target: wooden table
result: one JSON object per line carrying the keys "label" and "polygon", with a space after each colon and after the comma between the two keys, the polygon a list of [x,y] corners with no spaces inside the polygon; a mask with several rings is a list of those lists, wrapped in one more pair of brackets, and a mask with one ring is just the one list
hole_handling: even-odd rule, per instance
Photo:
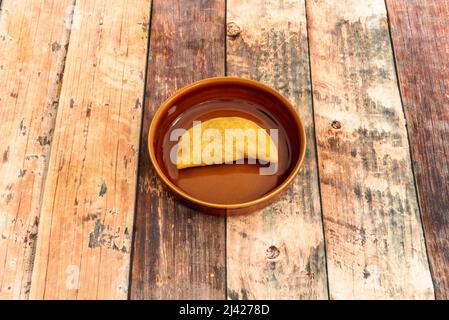
{"label": "wooden table", "polygon": [[[442,0],[113,0],[0,0],[0,299],[93,299],[97,298],[134,299],[242,299],[449,298],[449,1]],[[274,87],[294,103],[307,126],[308,148],[304,166],[293,184],[277,203],[252,215],[225,218],[204,215],[179,203],[161,184],[150,165],[147,149],[147,132],[154,111],[175,90],[202,78],[231,75],[259,80]]]}

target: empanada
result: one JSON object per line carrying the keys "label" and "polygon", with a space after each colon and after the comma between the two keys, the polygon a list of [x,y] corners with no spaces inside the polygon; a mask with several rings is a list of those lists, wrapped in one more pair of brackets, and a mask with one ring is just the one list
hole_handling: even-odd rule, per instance
{"label": "empanada", "polygon": [[[202,122],[197,122],[180,137],[178,144],[176,164],[178,169],[216,164],[232,163],[236,162],[241,164],[244,159],[249,159],[248,163],[254,163],[257,158],[261,163],[267,162],[278,163],[278,151],[275,142],[267,131],[252,121],[241,117],[218,117]],[[277,133],[273,136],[277,142]]]}

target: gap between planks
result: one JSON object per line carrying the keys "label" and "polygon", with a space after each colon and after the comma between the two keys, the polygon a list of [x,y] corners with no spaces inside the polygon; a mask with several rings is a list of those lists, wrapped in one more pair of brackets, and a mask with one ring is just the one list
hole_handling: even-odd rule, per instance
{"label": "gap between planks", "polygon": [[[151,0],[149,17],[148,32],[147,51],[145,67],[144,86],[144,92],[142,100],[142,104],[144,107],[142,111],[142,114],[140,126],[141,130],[140,131],[139,141],[141,142],[144,135],[143,131],[144,121],[145,107],[148,104],[147,85],[149,77],[149,65],[151,54],[150,48],[151,40],[151,32],[153,24],[153,0]],[[136,240],[136,231],[135,233],[138,212],[137,208],[138,204],[138,198],[136,195],[134,205],[135,207],[134,212],[132,240],[131,244],[130,257],[130,266],[128,278],[129,286],[127,300],[132,300],[132,293],[131,289],[133,286],[133,261],[135,252],[135,248],[134,244]],[[141,145],[139,144],[138,164],[143,160],[141,159],[142,155],[140,151]],[[141,176],[141,169],[140,164],[137,167],[137,177]],[[136,194],[138,193],[139,183],[138,179],[136,179]]]}

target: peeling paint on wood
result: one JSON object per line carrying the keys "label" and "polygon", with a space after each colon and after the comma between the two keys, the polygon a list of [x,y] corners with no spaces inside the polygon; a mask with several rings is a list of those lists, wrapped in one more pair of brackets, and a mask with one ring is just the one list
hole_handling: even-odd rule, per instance
{"label": "peeling paint on wood", "polygon": [[[138,157],[136,151],[140,136],[141,110],[133,108],[134,101],[144,95],[144,84],[138,74],[144,71],[148,40],[148,35],[137,23],[143,20],[149,22],[150,0],[127,1],[123,0],[95,0],[78,0],[74,9],[77,21],[72,29],[56,122],[52,142],[52,149],[44,192],[30,296],[34,299],[126,299],[128,294],[131,241],[133,226]],[[126,171],[122,160],[124,156],[128,159]]]}
{"label": "peeling paint on wood", "polygon": [[69,30],[64,26],[65,8],[72,4],[73,0],[50,1],[3,0],[0,16],[0,158],[0,299],[26,299],[29,293],[42,188],[47,166],[47,157],[50,151],[51,129],[53,128],[56,114],[52,102],[58,99],[60,88],[58,81],[58,74],[63,74],[66,51],[64,47],[53,53],[50,43],[67,44],[69,39]]}
{"label": "peeling paint on wood", "polygon": [[131,238],[127,228],[125,228],[123,233],[121,232],[120,227],[116,228],[115,230],[108,226],[103,224],[101,220],[97,219],[95,223],[94,229],[89,233],[89,238],[88,247],[92,249],[101,247],[122,252],[127,254],[130,253]]}
{"label": "peeling paint on wood", "polygon": [[100,187],[99,195],[100,197],[104,197],[105,193],[106,195],[107,189],[107,185],[103,182]]}
{"label": "peeling paint on wood", "polygon": [[384,0],[331,0],[327,1],[311,0],[307,2],[316,130],[327,255],[330,299],[357,298],[416,298],[433,299],[433,289],[427,261],[425,246],[414,184],[404,117],[396,77]]}
{"label": "peeling paint on wood", "polygon": [[391,31],[397,62],[397,67],[412,150],[412,155],[424,226],[431,269],[437,299],[449,299],[449,157],[449,5],[448,1],[432,0],[411,0],[405,1],[387,0],[391,25]]}
{"label": "peeling paint on wood", "polygon": [[323,231],[322,227],[314,133],[308,52],[305,1],[252,0],[248,1],[230,0],[227,5],[227,66],[229,75],[235,75],[260,81],[272,86],[293,102],[305,123],[308,137],[308,148],[303,167],[292,185],[278,202],[260,212],[246,216],[227,218],[227,279],[229,299],[327,299],[327,285]]}

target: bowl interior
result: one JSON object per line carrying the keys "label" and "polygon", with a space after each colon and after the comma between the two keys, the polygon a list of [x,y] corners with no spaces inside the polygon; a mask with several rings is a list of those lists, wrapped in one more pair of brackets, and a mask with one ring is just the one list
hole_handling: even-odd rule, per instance
{"label": "bowl interior", "polygon": [[[153,120],[149,143],[150,151],[154,153],[155,166],[159,167],[159,173],[165,179],[171,182],[172,186],[199,201],[222,205],[232,205],[254,201],[268,194],[280,186],[293,172],[303,157],[303,128],[294,110],[288,106],[285,100],[273,91],[255,82],[238,80],[232,81],[228,79],[221,81],[204,81],[180,91],[163,104]],[[177,143],[176,139],[170,137],[174,129],[190,129],[193,125],[193,121],[204,121],[217,117],[241,117],[253,121],[266,130],[277,129],[277,144],[279,160],[276,170],[268,170],[269,164],[253,163],[235,164],[211,165],[178,170],[170,158],[170,154]],[[261,174],[261,168],[273,174]]]}

